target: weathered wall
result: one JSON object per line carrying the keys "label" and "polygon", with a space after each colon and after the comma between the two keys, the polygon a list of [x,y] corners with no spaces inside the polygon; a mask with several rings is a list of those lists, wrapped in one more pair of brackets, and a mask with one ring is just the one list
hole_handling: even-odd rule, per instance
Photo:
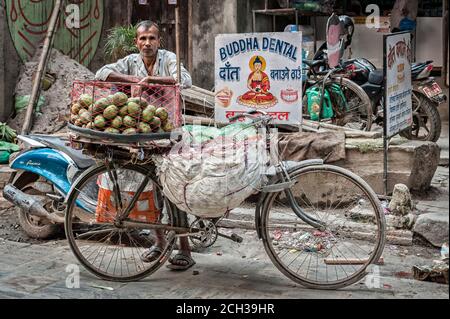
{"label": "weathered wall", "polygon": [[[252,9],[264,9],[264,1],[260,0],[194,0],[193,3],[193,46],[194,50],[193,55],[193,60],[194,68],[192,74],[194,84],[207,89],[213,88],[214,84],[214,42],[216,34],[229,33],[251,33],[253,24],[252,13]],[[272,18],[267,16],[258,15],[256,21],[256,28],[257,32],[265,32],[272,31]],[[286,18],[279,18],[277,20],[277,29],[286,24]],[[269,8],[276,8],[277,4],[276,0],[269,0]]]}
{"label": "weathered wall", "polygon": [[128,23],[126,14],[127,10],[127,1],[119,0],[106,0],[105,3],[106,4],[105,8],[103,25],[103,29],[98,48],[96,53],[88,68],[94,72],[107,63],[104,57],[104,47],[107,40],[107,31],[115,26],[121,25],[125,25]]}
{"label": "weathered wall", "polygon": [[237,33],[237,0],[193,0],[193,65],[194,69],[192,73],[194,84],[207,89],[211,89],[214,84],[214,47],[215,35],[223,33]]}
{"label": "weathered wall", "polygon": [[0,121],[5,122],[13,110],[14,92],[15,85],[18,77],[20,65],[20,61],[13,44],[9,32],[5,9],[5,4],[4,0],[0,0]]}

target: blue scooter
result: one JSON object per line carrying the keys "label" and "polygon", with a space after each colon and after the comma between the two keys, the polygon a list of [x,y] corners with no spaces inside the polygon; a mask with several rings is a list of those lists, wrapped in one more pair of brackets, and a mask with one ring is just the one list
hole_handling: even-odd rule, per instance
{"label": "blue scooter", "polygon": [[10,162],[10,167],[15,170],[3,192],[3,196],[17,207],[20,225],[29,237],[39,239],[48,239],[60,234],[63,227],[65,207],[64,200],[73,181],[87,169],[95,164],[94,160],[88,157],[66,145],[64,141],[58,137],[42,135],[17,136],[27,148],[17,154]]}

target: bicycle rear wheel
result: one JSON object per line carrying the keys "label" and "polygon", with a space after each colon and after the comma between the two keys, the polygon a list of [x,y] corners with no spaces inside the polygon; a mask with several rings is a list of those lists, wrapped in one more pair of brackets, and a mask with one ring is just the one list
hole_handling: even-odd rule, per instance
{"label": "bicycle rear wheel", "polygon": [[[65,223],[66,235],[70,246],[77,259],[84,267],[95,275],[105,280],[126,282],[139,280],[155,272],[166,261],[173,249],[174,240],[167,240],[168,232],[162,230],[158,232],[145,228],[145,225],[176,226],[178,222],[177,209],[166,200],[154,200],[156,192],[160,191],[159,186],[154,182],[148,169],[143,166],[128,164],[115,164],[110,167],[103,165],[89,170],[77,181],[68,199]],[[116,217],[129,206],[132,198],[139,187],[143,187],[143,191],[126,221],[138,223],[140,227],[136,228],[117,224]],[[142,253],[155,244],[156,238],[165,239],[160,242],[161,253],[151,262],[145,262],[141,260]]]}
{"label": "bicycle rear wheel", "polygon": [[385,221],[382,208],[374,192],[361,178],[346,170],[334,166],[324,165],[299,169],[291,174],[291,179],[297,183],[291,189],[296,202],[305,213],[323,223],[325,229],[319,230],[306,223],[295,214],[285,193],[274,193],[267,196],[262,207],[262,228],[264,232],[263,240],[266,251],[277,268],[288,277],[298,283],[310,288],[321,289],[338,289],[352,284],[362,279],[366,274],[366,270],[369,265],[378,261],[384,248],[385,236]]}

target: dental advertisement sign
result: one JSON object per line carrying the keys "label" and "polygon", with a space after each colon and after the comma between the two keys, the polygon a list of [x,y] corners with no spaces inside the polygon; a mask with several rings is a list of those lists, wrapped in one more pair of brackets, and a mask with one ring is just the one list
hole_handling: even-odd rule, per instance
{"label": "dental advertisement sign", "polygon": [[412,101],[411,63],[412,61],[411,33],[401,33],[399,34],[386,35],[384,39],[385,43],[385,72],[386,76],[385,95],[385,114],[386,136],[388,138],[392,137],[412,126],[413,122]]}
{"label": "dental advertisement sign", "polygon": [[276,124],[288,124],[299,125],[301,120],[302,102],[302,32],[288,33],[281,33],[229,34],[216,36],[215,44],[215,120],[219,122],[229,122],[230,117],[252,110],[261,110],[270,114]]}

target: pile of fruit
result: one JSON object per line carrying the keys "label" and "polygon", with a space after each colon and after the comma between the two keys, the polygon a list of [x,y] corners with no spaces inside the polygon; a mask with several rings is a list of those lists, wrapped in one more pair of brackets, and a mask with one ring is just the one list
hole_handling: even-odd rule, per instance
{"label": "pile of fruit", "polygon": [[142,133],[151,133],[170,132],[174,129],[174,125],[170,121],[169,114],[165,108],[161,107],[157,107],[148,103],[144,98],[129,98],[125,93],[119,92],[105,98],[101,98],[95,101],[91,95],[87,94],[82,94],[77,101],[75,101],[71,107],[70,123],[79,127],[100,131],[108,133],[131,135]]}

